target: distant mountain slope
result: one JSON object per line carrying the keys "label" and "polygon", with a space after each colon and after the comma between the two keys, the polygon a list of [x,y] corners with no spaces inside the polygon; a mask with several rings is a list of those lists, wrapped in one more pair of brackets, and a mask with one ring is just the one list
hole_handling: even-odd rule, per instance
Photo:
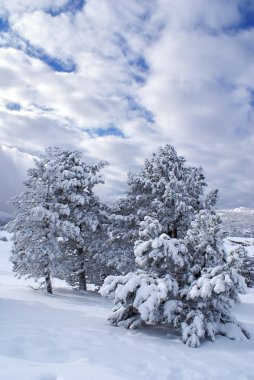
{"label": "distant mountain slope", "polygon": [[241,208],[230,209],[226,209],[218,210],[218,214],[220,215],[223,222],[223,227],[226,232],[231,236],[254,237],[254,208],[249,208],[239,207]]}
{"label": "distant mountain slope", "polygon": [[11,215],[7,213],[0,210],[0,226],[1,226],[5,224],[11,220]]}

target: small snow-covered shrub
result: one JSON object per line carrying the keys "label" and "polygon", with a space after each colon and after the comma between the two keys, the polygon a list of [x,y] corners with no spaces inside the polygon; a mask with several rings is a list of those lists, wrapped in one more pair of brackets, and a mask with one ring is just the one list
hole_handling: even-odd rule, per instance
{"label": "small snow-covered shrub", "polygon": [[230,252],[231,257],[233,262],[233,264],[238,271],[245,279],[246,283],[248,287],[254,287],[254,257],[250,256],[249,257],[247,250],[242,246],[240,246]]}

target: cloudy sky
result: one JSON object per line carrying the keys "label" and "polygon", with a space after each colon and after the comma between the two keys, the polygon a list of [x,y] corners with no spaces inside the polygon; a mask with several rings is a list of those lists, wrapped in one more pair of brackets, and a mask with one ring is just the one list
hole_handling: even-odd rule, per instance
{"label": "cloudy sky", "polygon": [[112,164],[105,170],[106,184],[100,191],[104,198],[110,199],[124,191],[127,172],[138,170],[145,159],[161,145],[169,143],[175,146],[179,154],[184,155],[190,164],[203,166],[210,188],[220,188],[220,207],[254,207],[254,41],[254,0],[35,0],[0,0],[0,209],[6,211],[8,207],[5,202],[14,194],[20,191],[22,180],[28,167],[32,165],[32,158],[49,145],[81,149],[90,160],[104,159]]}

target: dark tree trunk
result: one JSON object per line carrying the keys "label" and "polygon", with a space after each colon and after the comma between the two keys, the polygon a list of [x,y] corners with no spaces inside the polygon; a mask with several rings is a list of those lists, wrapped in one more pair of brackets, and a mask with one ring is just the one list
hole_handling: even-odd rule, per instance
{"label": "dark tree trunk", "polygon": [[49,274],[48,273],[45,277],[46,287],[47,293],[53,294],[52,284],[51,279]]}
{"label": "dark tree trunk", "polygon": [[173,228],[175,229],[169,231],[168,235],[172,238],[177,238],[177,228]]}
{"label": "dark tree trunk", "polygon": [[87,290],[86,277],[85,272],[81,272],[80,274],[79,272],[79,290],[85,290],[83,291]]}
{"label": "dark tree trunk", "polygon": [[79,286],[79,290],[87,290],[86,278],[84,266],[83,257],[84,255],[83,248],[79,248],[78,251],[78,255],[80,258],[80,272],[78,276]]}

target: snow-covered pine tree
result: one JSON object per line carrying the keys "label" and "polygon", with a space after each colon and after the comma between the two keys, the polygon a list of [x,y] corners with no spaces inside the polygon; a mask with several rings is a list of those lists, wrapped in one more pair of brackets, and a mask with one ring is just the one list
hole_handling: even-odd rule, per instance
{"label": "snow-covered pine tree", "polygon": [[[185,246],[175,238],[171,238],[162,231],[162,227],[156,219],[146,216],[141,224],[139,232],[140,239],[135,243],[134,252],[135,260],[140,270],[120,276],[108,276],[99,292],[104,296],[114,297],[115,308],[112,315],[108,318],[114,326],[123,326],[127,328],[136,328],[147,322],[155,324],[163,323],[165,319],[163,306],[169,298],[172,301],[177,299],[179,288],[177,278],[180,272],[184,270],[188,263],[186,255],[187,251]],[[179,303],[175,300],[175,307]]]}
{"label": "snow-covered pine tree", "polygon": [[56,148],[46,150],[45,154],[41,156],[41,159],[36,159],[34,168],[28,170],[28,178],[24,183],[27,189],[12,200],[14,211],[14,220],[7,225],[7,230],[14,233],[14,241],[11,259],[13,263],[13,270],[19,276],[32,277],[36,279],[45,278],[46,289],[48,293],[52,293],[52,287],[51,278],[56,263],[56,259],[60,254],[57,239],[57,225],[59,217],[54,208],[55,200],[55,167],[54,162],[59,153]]}
{"label": "snow-covered pine tree", "polygon": [[237,334],[241,338],[249,337],[248,333],[236,320],[231,310],[233,304],[239,301],[238,292],[244,293],[245,289],[245,282],[227,259],[223,246],[222,237],[219,226],[220,222],[217,216],[201,209],[192,223],[184,239],[172,238],[163,232],[163,226],[155,219],[147,216],[141,223],[139,233],[140,239],[135,243],[134,252],[136,262],[142,270],[131,272],[124,276],[109,276],[105,281],[100,291],[103,296],[109,296],[114,298],[115,307],[109,319],[113,325],[129,328],[136,328],[146,323],[170,325],[181,331],[183,342],[192,347],[199,346],[201,340],[207,338],[214,340],[216,334],[222,334],[234,339]]}
{"label": "snow-covered pine tree", "polygon": [[240,246],[230,252],[230,254],[232,257],[233,264],[232,264],[245,279],[246,283],[248,287],[254,287],[254,257],[249,255],[247,251],[243,246]]}
{"label": "snow-covered pine tree", "polygon": [[86,290],[87,276],[92,280],[99,275],[101,271],[102,261],[102,255],[99,254],[107,237],[106,230],[103,225],[106,216],[100,201],[98,197],[94,195],[94,186],[104,182],[103,176],[98,172],[106,165],[106,162],[92,163],[87,163],[84,159],[82,153],[78,151],[63,150],[60,153],[56,162],[57,170],[57,176],[55,179],[55,193],[57,198],[55,209],[59,215],[58,232],[62,254],[59,261],[58,272],[58,276],[65,279],[72,285],[78,285],[80,290]]}
{"label": "snow-covered pine tree", "polygon": [[170,145],[166,145],[159,149],[158,153],[154,153],[151,159],[146,161],[143,169],[137,174],[130,175],[129,182],[129,197],[134,204],[139,217],[142,221],[146,215],[152,216],[158,220],[163,228],[163,232],[174,238],[181,237],[185,234],[196,211],[202,210],[204,200],[202,199],[203,189],[206,185],[202,168],[192,167],[186,165],[186,161],[184,157],[178,156],[174,147]]}
{"label": "snow-covered pine tree", "polygon": [[239,272],[245,279],[246,283],[248,287],[254,287],[254,257],[249,255],[246,249],[243,248],[245,247],[241,247],[245,250],[240,253],[241,266]]}
{"label": "snow-covered pine tree", "polygon": [[98,224],[96,230],[93,235],[93,238],[89,247],[90,255],[92,258],[89,262],[87,273],[88,280],[93,284],[101,286],[105,278],[109,275],[118,273],[116,261],[113,259],[113,255],[109,248],[108,233],[108,228],[109,222],[108,211],[109,209],[107,205],[101,202],[100,203],[98,213]]}
{"label": "snow-covered pine tree", "polygon": [[171,237],[184,237],[196,212],[204,208],[208,209],[212,209],[217,199],[218,193],[217,189],[208,194],[206,198],[203,195],[203,190],[206,185],[202,168],[192,167],[188,166],[185,159],[181,156],[178,156],[174,147],[170,145],[166,145],[160,148],[158,152],[153,154],[150,160],[147,159],[143,168],[138,174],[129,174],[128,185],[128,189],[125,197],[118,201],[112,208],[110,217],[111,223],[109,227],[110,243],[110,250],[115,253],[118,262],[124,273],[134,268],[132,256],[134,242],[138,239],[138,231],[140,222],[148,215],[157,219],[161,225],[163,232],[167,234]]}
{"label": "snow-covered pine tree", "polygon": [[133,254],[133,248],[134,242],[137,237],[139,221],[137,211],[127,195],[128,197],[119,199],[114,203],[108,206],[108,213],[109,217],[107,233],[108,233],[108,245],[106,248],[105,253],[108,258],[109,263],[115,268],[116,273],[127,273],[135,269],[136,266]]}
{"label": "snow-covered pine tree", "polygon": [[[128,328],[135,328],[146,322],[157,324],[161,323],[174,326],[182,331],[183,341],[188,345],[194,347],[199,345],[201,339],[207,337],[213,340],[216,334],[228,334],[227,328],[233,324],[241,332],[242,336],[249,336],[246,332],[236,321],[230,310],[232,303],[239,301],[238,292],[244,292],[244,282],[228,261],[222,246],[222,238],[219,220],[213,211],[218,195],[218,190],[210,192],[207,197],[202,196],[205,184],[202,169],[187,166],[184,157],[178,157],[174,148],[167,144],[158,154],[154,154],[151,160],[146,160],[145,165],[139,174],[130,176],[128,193],[125,199],[127,206],[127,214],[113,214],[112,232],[119,239],[128,237],[129,247],[135,238],[136,242],[134,248],[135,262],[142,269],[120,276],[109,276],[101,289],[101,295],[113,297],[116,305],[109,319],[113,325],[122,325]],[[137,240],[137,227],[140,223],[139,240]],[[131,221],[131,233],[125,229]],[[114,230],[116,223],[119,228]]]}
{"label": "snow-covered pine tree", "polygon": [[235,317],[232,312],[232,306],[236,303],[240,303],[239,294],[246,293],[246,285],[244,279],[238,272],[234,266],[231,257],[226,254],[223,243],[223,234],[221,230],[221,221],[218,215],[202,210],[197,215],[186,235],[183,241],[187,248],[190,259],[190,264],[188,273],[189,277],[186,288],[183,292],[189,307],[189,311],[184,322],[181,327],[184,342],[191,346],[198,346],[200,339],[207,338],[214,341],[216,334],[225,335],[232,339],[242,339],[251,337],[246,330],[237,322]]}
{"label": "snow-covered pine tree", "polygon": [[93,194],[93,189],[96,184],[103,182],[103,178],[99,173],[105,162],[87,164],[84,160],[81,152],[65,150],[58,148],[48,148],[39,160],[35,160],[35,168],[28,170],[28,178],[25,184],[27,190],[13,199],[14,213],[15,220],[9,223],[8,230],[15,233],[15,237],[12,256],[15,271],[21,276],[40,278],[44,276],[48,292],[52,293],[51,275],[67,279],[72,283],[78,283],[80,289],[86,289],[86,272],[91,278],[92,273],[100,273],[98,245],[102,248],[103,242],[107,240],[106,229],[101,221],[107,217],[102,211],[100,200]]}

